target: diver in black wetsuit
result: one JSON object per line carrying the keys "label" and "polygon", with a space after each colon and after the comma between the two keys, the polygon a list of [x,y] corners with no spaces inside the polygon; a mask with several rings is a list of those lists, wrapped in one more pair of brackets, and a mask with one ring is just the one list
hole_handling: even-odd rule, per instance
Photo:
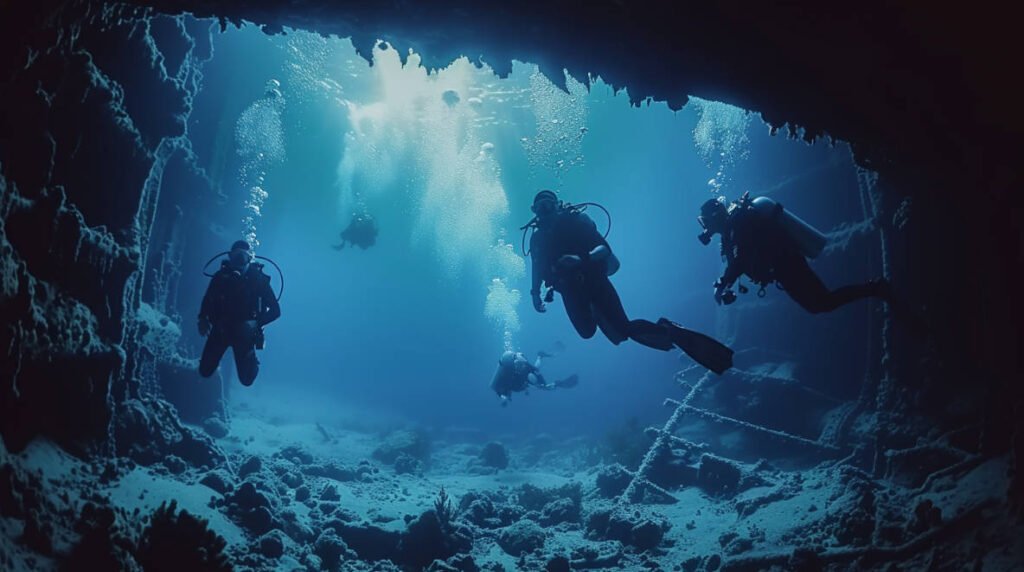
{"label": "diver in black wetsuit", "polygon": [[538,355],[536,361],[532,364],[521,352],[505,351],[499,359],[497,368],[490,384],[491,390],[495,392],[501,400],[501,406],[506,406],[511,399],[512,392],[527,392],[530,387],[546,390],[563,389],[574,387],[578,384],[578,376],[574,374],[564,379],[549,382],[545,379],[540,370],[542,354]]}
{"label": "diver in black wetsuit", "polygon": [[[826,242],[824,235],[770,199],[763,197],[751,198],[746,194],[727,207],[724,199],[710,199],[703,204],[698,219],[704,230],[698,238],[707,246],[715,234],[721,235],[722,256],[726,263],[724,274],[714,283],[714,298],[718,304],[732,304],[737,298],[731,287],[744,274],[760,287],[759,296],[763,296],[767,285],[775,283],[803,308],[813,314],[829,312],[841,306],[862,298],[877,297],[888,301],[892,298],[889,283],[883,279],[830,290],[810,267],[807,260],[820,254]],[[745,293],[745,289],[741,284],[740,291]]]}
{"label": "diver in black wetsuit", "polygon": [[199,372],[202,377],[208,377],[212,375],[228,347],[232,348],[239,380],[244,386],[251,386],[260,370],[255,350],[263,348],[263,327],[277,319],[281,313],[279,304],[270,285],[270,277],[262,271],[263,265],[253,261],[253,254],[249,243],[240,240],[233,243],[228,260],[222,262],[221,267],[214,275],[203,298],[198,320],[199,334],[207,338],[199,364]]}
{"label": "diver in black wetsuit", "polygon": [[540,288],[544,283],[550,288],[545,298],[550,303],[554,292],[560,293],[568,317],[581,337],[589,340],[598,328],[614,345],[630,339],[649,347],[666,351],[675,345],[710,370],[720,374],[732,366],[732,350],[709,337],[687,330],[664,318],[656,324],[646,320],[630,320],[609,277],[618,270],[620,263],[590,217],[583,213],[581,207],[559,202],[554,192],[545,190],[538,193],[531,208],[536,216],[525,228],[533,227],[535,231],[530,242],[532,265],[532,302],[538,313],[546,311]]}
{"label": "diver in black wetsuit", "polygon": [[374,218],[369,214],[355,215],[349,225],[340,233],[341,244],[331,246],[336,250],[342,250],[349,244],[359,247],[364,250],[374,245],[378,234],[378,229]]}

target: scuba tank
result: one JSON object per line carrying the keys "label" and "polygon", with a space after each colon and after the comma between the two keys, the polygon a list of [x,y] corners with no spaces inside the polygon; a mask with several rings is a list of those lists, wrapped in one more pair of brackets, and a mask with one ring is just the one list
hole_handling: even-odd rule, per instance
{"label": "scuba tank", "polygon": [[750,199],[745,195],[740,201],[740,205],[751,208],[756,216],[765,220],[776,217],[788,236],[796,242],[804,256],[812,259],[820,255],[827,243],[827,237],[813,226],[786,209],[782,205],[767,197],[762,196]]}
{"label": "scuba tank", "polygon": [[[589,206],[593,206],[603,211],[607,219],[607,228],[601,236],[606,239],[611,232],[612,222],[612,218],[609,212],[603,205],[593,202],[587,202],[575,204],[559,201],[558,209],[575,214],[581,214],[585,212]],[[526,245],[528,234],[535,232],[538,226],[538,217],[535,216],[519,229],[522,231],[521,250],[522,254],[526,257],[530,256],[531,252],[527,250]]]}

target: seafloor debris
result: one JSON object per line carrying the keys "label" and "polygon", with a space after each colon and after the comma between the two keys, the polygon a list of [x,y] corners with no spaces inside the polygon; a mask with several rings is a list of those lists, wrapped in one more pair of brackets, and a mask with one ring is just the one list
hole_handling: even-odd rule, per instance
{"label": "seafloor debris", "polygon": [[[980,534],[1009,541],[1014,526],[995,525],[1001,491],[989,485],[1004,477],[1007,463],[996,460],[936,470],[902,484],[834,460],[807,468],[781,469],[782,461],[747,463],[704,449],[666,446],[651,464],[640,503],[627,502],[622,496],[640,471],[569,453],[578,443],[547,442],[563,461],[564,476],[551,475],[548,461],[524,467],[511,465],[500,474],[515,481],[528,474],[533,482],[511,485],[473,473],[481,448],[457,443],[435,443],[435,462],[420,474],[382,470],[384,461],[368,461],[380,443],[335,428],[338,443],[273,446],[275,425],[247,418],[253,440],[227,441],[214,468],[203,467],[204,456],[189,455],[183,473],[171,473],[164,464],[93,466],[63,455],[65,476],[54,482],[68,492],[67,501],[34,492],[47,487],[35,471],[20,468],[25,459],[58,455],[46,449],[0,463],[0,523],[19,522],[21,533],[0,561],[16,570],[29,558],[81,558],[129,569],[142,561],[141,545],[155,555],[171,530],[180,530],[190,547],[202,547],[215,568],[227,560],[237,569],[342,570],[566,570],[666,568],[665,562],[679,563],[684,570],[758,570],[778,566],[814,566],[839,570],[856,561],[878,569],[890,562],[925,562],[941,549],[944,559],[967,565],[982,559],[1013,558],[1016,552],[979,557],[964,529],[981,526]],[[133,524],[152,511],[155,515],[147,545],[140,544],[144,529]],[[658,494],[671,495],[679,502],[669,503]],[[474,481],[460,480],[459,471]]]}

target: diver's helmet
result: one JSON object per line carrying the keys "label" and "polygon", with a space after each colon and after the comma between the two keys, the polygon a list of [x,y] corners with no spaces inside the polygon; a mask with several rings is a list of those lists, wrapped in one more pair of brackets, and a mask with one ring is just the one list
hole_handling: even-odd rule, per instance
{"label": "diver's helmet", "polygon": [[553,191],[544,189],[538,192],[534,199],[533,203],[531,207],[531,211],[540,216],[548,215],[554,213],[558,206],[558,197]]}
{"label": "diver's helmet", "polygon": [[728,209],[726,205],[726,199],[723,197],[715,197],[703,203],[700,210],[700,214],[697,219],[703,230],[698,236],[698,240],[705,245],[709,244],[712,237],[715,233],[720,231],[725,220],[728,215]]}
{"label": "diver's helmet", "polygon": [[250,244],[244,240],[238,240],[233,243],[229,252],[228,257],[231,264],[236,267],[239,268],[252,262],[253,258],[253,252]]}

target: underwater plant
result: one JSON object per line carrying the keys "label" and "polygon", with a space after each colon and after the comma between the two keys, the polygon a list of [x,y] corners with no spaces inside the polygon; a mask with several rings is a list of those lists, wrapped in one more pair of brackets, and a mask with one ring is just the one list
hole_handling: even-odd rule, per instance
{"label": "underwater plant", "polygon": [[454,520],[457,515],[457,511],[452,502],[444,486],[441,487],[434,501],[434,511],[437,517],[438,522],[443,530],[449,530]]}

